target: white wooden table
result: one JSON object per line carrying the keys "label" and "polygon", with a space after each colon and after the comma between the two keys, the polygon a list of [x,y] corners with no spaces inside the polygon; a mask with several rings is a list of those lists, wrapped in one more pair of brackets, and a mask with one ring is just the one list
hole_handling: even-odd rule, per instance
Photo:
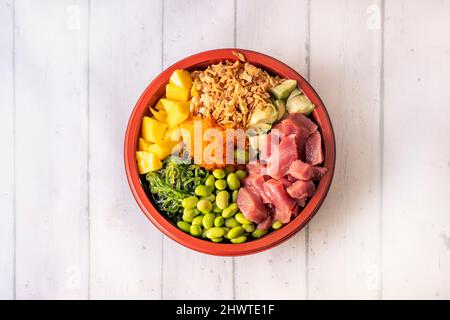
{"label": "white wooden table", "polygon": [[[205,0],[110,1],[102,0],[0,0],[0,298],[35,299],[71,298],[216,299],[282,298],[293,299],[343,298],[374,299],[409,298],[450,299],[450,0],[286,0],[282,1],[240,0],[211,1]],[[337,166],[333,185],[323,206],[309,225],[288,242],[267,252],[239,258],[212,257],[191,251],[163,236],[143,215],[133,199],[125,178],[123,162],[123,138],[129,114],[142,91],[157,74],[177,60],[197,52],[220,47],[248,48],[269,54],[287,63],[307,77],[323,99],[332,118],[337,138]]]}

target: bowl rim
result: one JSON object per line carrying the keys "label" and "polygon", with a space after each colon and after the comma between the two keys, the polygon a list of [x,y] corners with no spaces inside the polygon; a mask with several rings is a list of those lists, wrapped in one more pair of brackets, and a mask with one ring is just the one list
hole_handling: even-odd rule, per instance
{"label": "bowl rim", "polygon": [[[278,245],[292,237],[306,225],[318,211],[326,197],[330,188],[334,175],[336,156],[336,145],[334,132],[330,117],[321,99],[309,82],[293,69],[277,59],[265,54],[250,50],[237,48],[220,48],[197,53],[180,60],[164,70],[146,87],[133,109],[128,122],[124,142],[124,157],[125,171],[130,188],[135,199],[145,216],[164,234],[181,245],[199,252],[219,256],[237,256],[246,255],[263,251]],[[161,97],[155,95],[164,87],[173,71],[177,69],[191,69],[201,65],[207,65],[221,61],[230,60],[234,61],[238,59],[233,55],[234,51],[244,54],[247,61],[268,71],[290,79],[295,79],[300,87],[316,106],[312,114],[321,132],[324,149],[324,166],[330,170],[320,181],[316,192],[299,215],[281,229],[273,231],[261,238],[240,244],[233,244],[215,243],[194,237],[180,230],[157,210],[145,192],[138,173],[135,155],[137,148],[137,142],[140,135],[141,122],[150,100]]]}

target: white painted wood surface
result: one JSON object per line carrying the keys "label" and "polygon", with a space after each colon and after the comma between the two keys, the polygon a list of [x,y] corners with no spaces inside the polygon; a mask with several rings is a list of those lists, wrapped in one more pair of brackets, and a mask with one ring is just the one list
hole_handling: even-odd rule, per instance
{"label": "white painted wood surface", "polygon": [[[181,299],[229,299],[411,298],[450,299],[450,96],[448,89],[450,74],[450,4],[446,1],[364,1],[286,0],[280,1],[230,0],[226,1],[186,0],[131,1],[81,0],[62,1],[0,0],[0,141],[2,152],[0,171],[0,299],[76,298]],[[337,164],[335,178],[327,200],[309,226],[283,245],[253,256],[234,258],[213,257],[193,252],[162,236],[141,213],[131,195],[124,174],[122,155],[124,133],[130,112],[141,92],[160,71],[179,59],[202,50],[234,46],[261,51],[286,62],[307,77],[324,100],[334,123],[337,145]]]}

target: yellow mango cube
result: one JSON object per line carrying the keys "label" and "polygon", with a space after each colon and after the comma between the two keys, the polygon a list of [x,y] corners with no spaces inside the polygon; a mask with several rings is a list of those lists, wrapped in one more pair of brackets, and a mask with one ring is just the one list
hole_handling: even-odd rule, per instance
{"label": "yellow mango cube", "polygon": [[144,174],[161,169],[162,168],[162,164],[160,160],[157,156],[157,155],[152,152],[146,151],[137,151],[136,154],[138,169],[139,174]]}
{"label": "yellow mango cube", "polygon": [[168,99],[186,102],[189,100],[190,93],[190,89],[177,86],[171,83],[170,83],[166,85],[166,96]]}
{"label": "yellow mango cube", "polygon": [[176,152],[180,150],[177,148],[178,142],[174,142],[164,141],[163,142],[156,144],[151,145],[148,151],[152,152],[157,155],[160,160],[163,160],[173,152],[177,153]]}
{"label": "yellow mango cube", "polygon": [[166,122],[167,114],[167,112],[163,109],[156,111],[155,109],[151,108],[150,109],[150,110],[156,120],[157,120],[164,123]]}
{"label": "yellow mango cube", "polygon": [[194,84],[193,83],[191,90],[190,95],[191,93],[191,97],[199,96],[199,92],[196,85]]}
{"label": "yellow mango cube", "polygon": [[153,144],[152,143],[142,138],[139,138],[138,146],[138,150],[141,151],[149,151],[149,147]]}
{"label": "yellow mango cube", "polygon": [[163,141],[168,141],[179,142],[182,138],[179,126],[176,126],[176,127],[169,129],[167,129],[164,136]]}
{"label": "yellow mango cube", "polygon": [[163,138],[166,130],[167,129],[167,125],[155,119],[144,116],[142,122],[141,137],[150,142],[156,143],[160,142]]}
{"label": "yellow mango cube", "polygon": [[169,128],[170,129],[175,127],[184,121],[189,117],[189,103],[187,102],[176,101],[168,99],[161,99],[163,105],[167,113],[167,117],[166,122]]}
{"label": "yellow mango cube", "polygon": [[154,108],[159,111],[162,110],[164,110],[164,108],[162,104],[161,100],[158,100],[158,101]]}
{"label": "yellow mango cube", "polygon": [[174,71],[170,78],[170,82],[179,87],[185,88],[190,90],[192,85],[192,79],[189,71],[180,69]]}

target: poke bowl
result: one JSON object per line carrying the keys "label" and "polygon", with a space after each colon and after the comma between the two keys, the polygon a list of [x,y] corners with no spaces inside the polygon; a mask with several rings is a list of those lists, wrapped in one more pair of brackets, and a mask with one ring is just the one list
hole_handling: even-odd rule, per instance
{"label": "poke bowl", "polygon": [[335,169],[335,140],[332,124],[323,102],[309,83],[297,72],[279,60],[255,51],[230,48],[202,52],[178,61],[158,75],[143,92],[130,115],[124,143],[125,170],[132,194],[145,216],[165,235],[184,246],[202,253],[223,256],[241,256],[267,250],[287,240],[303,228],[321,207],[330,187]]}

